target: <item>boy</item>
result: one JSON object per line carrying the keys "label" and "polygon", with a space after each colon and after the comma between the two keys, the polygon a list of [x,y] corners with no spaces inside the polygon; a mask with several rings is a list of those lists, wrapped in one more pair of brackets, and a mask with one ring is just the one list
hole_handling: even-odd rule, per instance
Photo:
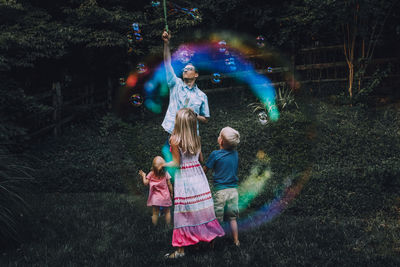
{"label": "boy", "polygon": [[221,130],[218,138],[219,150],[216,150],[211,153],[203,169],[206,174],[209,169],[214,170],[213,178],[214,188],[216,189],[214,207],[217,219],[222,223],[224,218],[224,210],[226,205],[226,216],[229,217],[234,243],[238,247],[240,244],[238,237],[238,230],[236,218],[238,217],[238,190],[237,192],[238,182],[237,172],[238,168],[238,154],[235,149],[240,141],[240,136],[239,132],[230,127],[226,127]]}

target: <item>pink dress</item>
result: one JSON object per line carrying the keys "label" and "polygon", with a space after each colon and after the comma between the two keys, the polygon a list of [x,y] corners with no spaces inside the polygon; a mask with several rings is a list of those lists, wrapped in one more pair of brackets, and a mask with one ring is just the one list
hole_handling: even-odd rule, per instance
{"label": "pink dress", "polygon": [[210,242],[216,237],[221,236],[225,234],[215,215],[213,201],[208,182],[201,165],[198,160],[199,153],[195,155],[184,153],[180,151],[180,169],[175,173],[174,190],[174,227],[172,241],[173,247],[180,247],[192,245],[201,241]]}
{"label": "pink dress", "polygon": [[160,178],[155,176],[155,175],[152,170],[146,177],[146,178],[150,180],[149,185],[149,196],[147,202],[147,206],[157,206],[168,207],[172,206],[172,203],[169,190],[167,183],[167,179],[168,179],[172,178],[171,177],[166,171],[165,176]]}

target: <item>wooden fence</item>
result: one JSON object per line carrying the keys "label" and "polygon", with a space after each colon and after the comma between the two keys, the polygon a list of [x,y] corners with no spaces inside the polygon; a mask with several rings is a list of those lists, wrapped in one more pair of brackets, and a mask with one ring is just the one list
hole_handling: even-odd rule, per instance
{"label": "wooden fence", "polygon": [[[113,103],[113,98],[117,87],[115,82],[109,77],[103,88],[97,88],[92,84],[76,90],[72,93],[66,91],[61,82],[56,82],[51,85],[51,89],[34,97],[40,102],[52,107],[42,114],[31,114],[27,119],[30,131],[30,137],[35,138],[51,131],[57,137],[61,132],[62,126],[76,119],[86,112],[95,108],[112,109]],[[288,79],[288,74],[302,84],[319,84],[329,82],[347,82],[347,64],[344,59],[343,50],[343,46],[330,46],[328,47],[321,47],[302,49],[294,56],[290,57],[292,61],[286,66],[274,66],[271,73],[265,68],[256,70],[258,73],[267,75],[274,86],[282,86],[290,84],[292,78]],[[229,78],[218,84],[211,83],[211,75],[201,75],[198,80],[199,86],[208,94],[219,92],[240,90],[244,88],[243,85],[237,84]],[[390,63],[394,66],[390,76],[398,82],[400,77],[400,69],[399,58],[375,58],[370,64],[372,69],[384,66]],[[253,55],[250,60],[256,60],[259,55]],[[371,78],[371,70],[365,78],[366,79]]]}

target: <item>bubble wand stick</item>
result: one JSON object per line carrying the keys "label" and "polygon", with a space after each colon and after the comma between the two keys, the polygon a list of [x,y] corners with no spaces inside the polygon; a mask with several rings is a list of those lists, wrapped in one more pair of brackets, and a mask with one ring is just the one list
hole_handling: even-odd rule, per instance
{"label": "bubble wand stick", "polygon": [[165,23],[165,27],[167,33],[168,31],[167,16],[166,4],[166,0],[163,0],[164,15]]}

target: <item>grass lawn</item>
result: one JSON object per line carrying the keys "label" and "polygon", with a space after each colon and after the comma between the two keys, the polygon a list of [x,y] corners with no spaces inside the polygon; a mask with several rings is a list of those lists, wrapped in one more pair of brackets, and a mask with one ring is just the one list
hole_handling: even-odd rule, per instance
{"label": "grass lawn", "polygon": [[[240,249],[234,249],[230,235],[219,239],[213,251],[202,245],[199,250],[188,249],[188,256],[172,264],[180,266],[245,266],[309,266],[313,265],[380,266],[400,266],[400,110],[393,105],[378,109],[334,105],[321,99],[298,99],[299,108],[282,112],[278,122],[261,125],[247,105],[254,100],[251,96],[240,93],[231,97],[220,95],[209,96],[212,119],[207,125],[201,125],[202,148],[205,158],[218,146],[216,141],[220,128],[230,125],[241,133],[239,173],[242,201],[247,200],[241,213],[239,237],[242,245]],[[30,227],[32,234],[19,248],[3,251],[0,266],[162,266],[171,264],[161,257],[171,250],[172,231],[161,224],[155,228],[151,227],[150,209],[146,207],[147,189],[140,182],[136,174],[140,168],[148,172],[153,157],[160,154],[160,149],[167,137],[160,127],[163,116],[145,112],[142,116],[130,116],[125,122],[108,115],[89,125],[79,125],[69,131],[60,139],[47,141],[32,148],[30,155],[37,169],[37,193],[30,197],[32,212]],[[295,193],[275,216],[255,216],[256,212],[290,190]],[[263,174],[266,170],[273,174],[267,179]],[[289,178],[292,184],[288,187],[283,185]]]}

